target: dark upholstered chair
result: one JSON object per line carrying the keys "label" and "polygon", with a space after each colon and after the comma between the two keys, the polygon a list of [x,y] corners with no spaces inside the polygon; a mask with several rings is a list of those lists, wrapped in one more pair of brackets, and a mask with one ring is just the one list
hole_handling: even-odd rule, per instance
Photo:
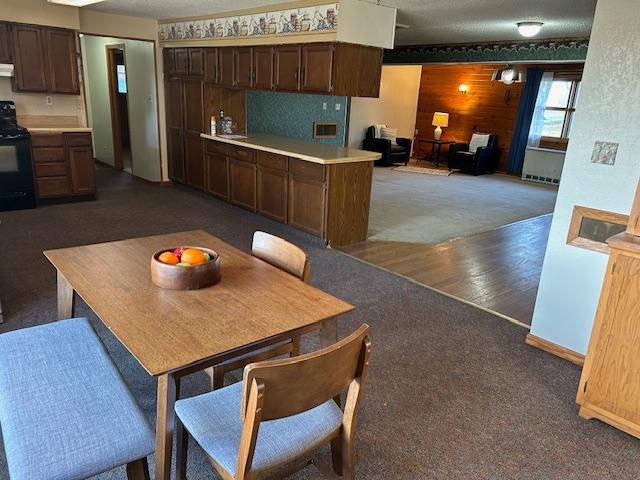
{"label": "dark upholstered chair", "polygon": [[[471,143],[456,143],[451,145],[448,166],[449,170],[459,169],[464,173],[468,173],[474,175],[478,175],[486,173],[493,173],[497,167],[500,152],[497,146],[496,134],[485,134],[474,132]],[[474,151],[470,151],[470,147],[473,149],[478,144],[477,139],[479,135],[488,135],[488,138],[484,146],[480,146]]]}
{"label": "dark upholstered chair", "polygon": [[396,139],[397,145],[393,145],[390,139],[375,138],[375,127],[372,126],[367,129],[365,138],[363,142],[363,150],[378,152],[382,154],[382,158],[374,163],[377,165],[391,165],[401,163],[407,164],[410,158],[411,152],[411,139],[401,138]]}

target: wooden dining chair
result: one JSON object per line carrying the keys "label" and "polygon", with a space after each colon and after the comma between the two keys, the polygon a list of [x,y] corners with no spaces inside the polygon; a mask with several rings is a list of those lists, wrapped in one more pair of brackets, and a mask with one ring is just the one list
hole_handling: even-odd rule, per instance
{"label": "wooden dining chair", "polygon": [[[208,459],[224,480],[252,480],[265,477],[284,478],[313,462],[326,477],[355,479],[355,441],[356,421],[368,368],[371,346],[368,336],[368,326],[364,324],[348,337],[324,349],[296,357],[259,362],[245,366],[243,381],[208,393],[178,401],[175,406],[178,453],[177,479],[186,480],[188,435],[192,437],[204,451]],[[333,469],[313,457],[316,449],[331,444]],[[347,390],[344,411],[333,399]]]}
{"label": "wooden dining chair", "polygon": [[[297,246],[281,238],[262,231],[256,231],[253,236],[252,249],[252,255],[308,283],[310,275],[310,267],[307,254]],[[242,356],[230,359],[209,369],[213,389],[221,388],[224,383],[224,377],[226,373],[242,368],[251,363],[268,359],[287,354],[291,356],[297,356],[300,352],[300,337],[296,336],[290,339],[273,344],[265,343],[257,345],[255,350]]]}

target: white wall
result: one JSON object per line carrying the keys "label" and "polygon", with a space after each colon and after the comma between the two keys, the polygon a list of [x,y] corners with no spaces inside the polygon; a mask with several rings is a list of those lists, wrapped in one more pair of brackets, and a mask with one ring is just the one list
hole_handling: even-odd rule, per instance
{"label": "white wall", "polygon": [[392,128],[398,128],[398,136],[412,139],[414,135],[420,82],[422,66],[383,66],[381,79],[380,98],[359,98],[353,97],[351,101],[349,123],[348,146],[361,149],[366,129],[373,124],[385,124]]}
{"label": "white wall", "polygon": [[[531,330],[532,334],[580,353],[586,353],[608,255],[566,245],[566,239],[573,206],[580,205],[622,213],[629,213],[640,170],[640,81],[640,28],[640,11],[637,0],[600,0],[597,5],[580,95],[576,109],[576,117],[567,153],[552,224]],[[590,162],[593,145],[596,140],[620,143],[615,166],[594,164]]]}
{"label": "white wall", "polygon": [[157,108],[156,80],[153,74],[154,58],[154,44],[150,42],[107,37],[98,37],[86,34],[81,39],[85,77],[89,123],[93,130],[95,158],[110,165],[114,165],[113,133],[112,131],[107,68],[106,45],[125,44],[125,62],[127,70],[129,123],[133,174],[151,181],[160,181],[160,155]]}
{"label": "white wall", "polygon": [[390,49],[394,48],[397,8],[375,4],[374,2],[358,0],[340,0],[338,21],[337,40],[341,42],[353,43],[373,46]]}

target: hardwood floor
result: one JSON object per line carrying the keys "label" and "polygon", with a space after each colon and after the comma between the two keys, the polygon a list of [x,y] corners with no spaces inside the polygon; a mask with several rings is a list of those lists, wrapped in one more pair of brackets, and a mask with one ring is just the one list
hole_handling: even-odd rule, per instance
{"label": "hardwood floor", "polygon": [[344,253],[412,279],[422,284],[530,326],[552,217],[548,214],[512,224],[490,231],[434,245],[386,241],[369,241],[341,248]]}

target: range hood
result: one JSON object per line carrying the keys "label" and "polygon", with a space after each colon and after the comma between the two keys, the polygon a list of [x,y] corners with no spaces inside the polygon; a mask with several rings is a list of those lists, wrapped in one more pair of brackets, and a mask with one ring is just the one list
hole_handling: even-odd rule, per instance
{"label": "range hood", "polygon": [[14,65],[10,64],[0,64],[0,77],[13,77],[14,73]]}

